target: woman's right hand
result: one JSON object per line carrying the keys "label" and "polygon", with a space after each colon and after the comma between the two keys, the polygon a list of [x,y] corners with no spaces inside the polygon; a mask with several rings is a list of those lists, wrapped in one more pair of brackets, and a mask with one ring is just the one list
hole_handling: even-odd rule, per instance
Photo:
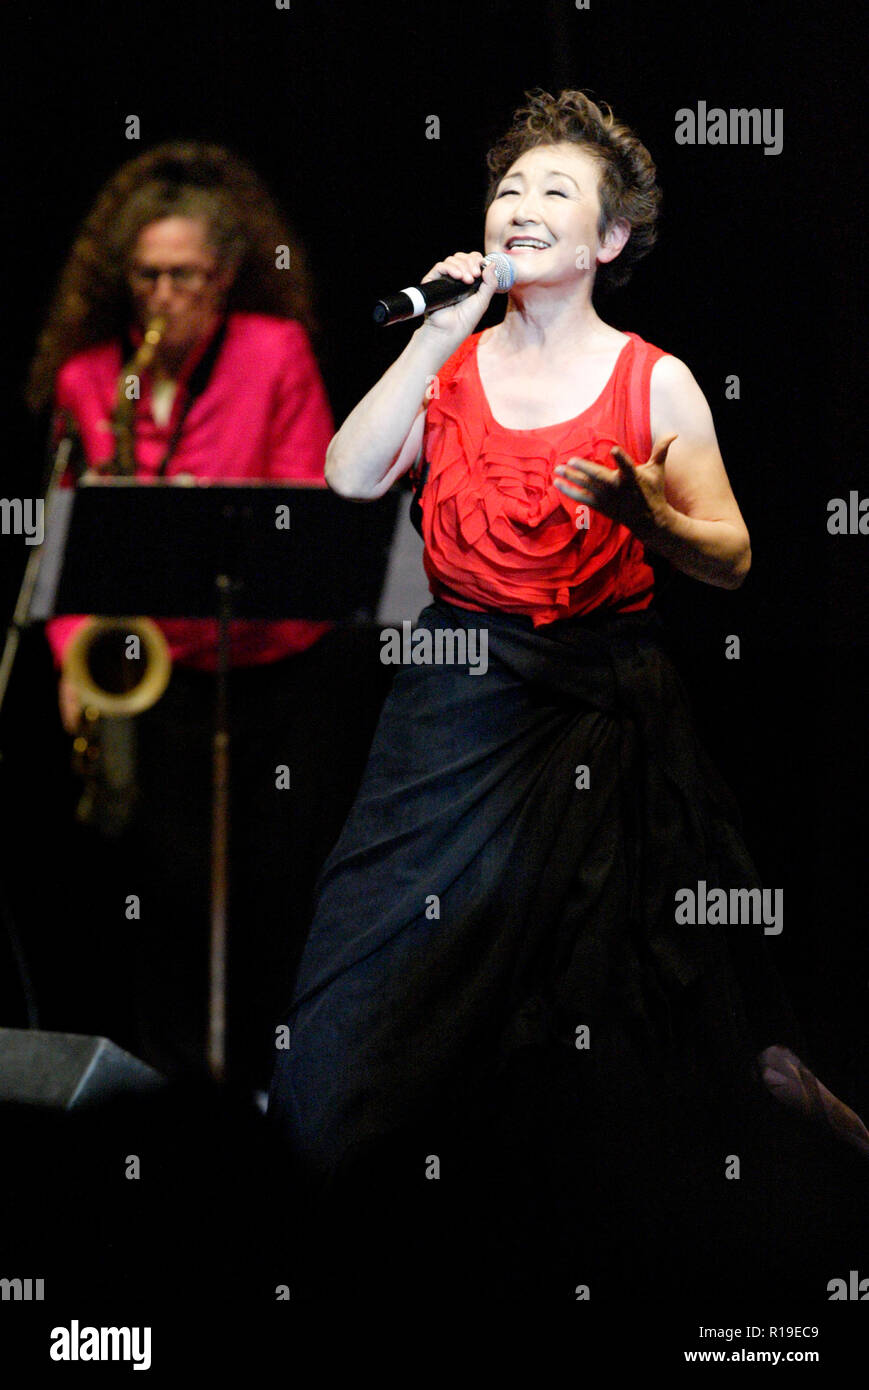
{"label": "woman's right hand", "polygon": [[447,335],[458,346],[473,330],[485,312],[497,288],[497,278],[492,266],[482,267],[483,252],[475,251],[470,253],[458,252],[437,263],[423,278],[422,283],[442,277],[451,277],[469,284],[480,278],[481,270],[483,283],[478,291],[454,305],[434,311],[426,316],[422,326],[424,330],[433,330]]}
{"label": "woman's right hand", "polygon": [[[358,500],[373,500],[383,495],[409,469],[418,451],[429,388],[442,367],[471,332],[484,313],[498,284],[492,267],[483,270],[481,288],[460,302],[431,313],[408,339],[403,351],[352,411],[330,443],[326,458],[326,481],[338,495]],[[427,282],[444,275],[469,284],[481,278],[482,252],[459,252],[437,263],[424,278]]]}

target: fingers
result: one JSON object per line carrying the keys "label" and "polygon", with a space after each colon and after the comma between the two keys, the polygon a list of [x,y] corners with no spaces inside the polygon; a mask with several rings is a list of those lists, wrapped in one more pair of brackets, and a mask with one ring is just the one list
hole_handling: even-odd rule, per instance
{"label": "fingers", "polygon": [[[423,278],[422,284],[432,279],[446,276],[472,283],[482,275],[486,284],[496,285],[497,281],[491,268],[487,267],[485,271],[481,271],[483,252],[476,251],[471,253],[457,252],[437,263]],[[485,278],[488,271],[489,279]]]}
{"label": "fingers", "polygon": [[[618,484],[618,475],[611,469],[586,460],[571,459],[564,465],[558,465],[555,469],[555,485],[568,496],[577,496],[582,501],[593,500],[599,493],[601,487],[612,487]],[[588,491],[586,495],[580,497],[575,488],[568,492],[569,481]]]}
{"label": "fingers", "polygon": [[[636,486],[636,471],[639,466],[625,450],[618,446],[613,446],[610,452],[618,467],[618,474],[611,468],[583,459],[573,458],[564,465],[557,466],[555,470],[556,475],[570,478],[581,483],[598,483],[607,486],[617,486],[620,475],[624,475]],[[664,464],[670,446],[678,437],[677,433],[667,437],[655,445],[649,463]]]}
{"label": "fingers", "polygon": [[614,446],[611,450],[611,454],[618,464],[619,468],[622,472],[632,472],[637,466],[633,459],[619,446]]}
{"label": "fingers", "polygon": [[652,454],[649,461],[653,463],[664,464],[669,449],[673,442],[679,437],[677,433],[666,437],[661,441],[654,443]]}
{"label": "fingers", "polygon": [[78,727],[80,720],[80,709],[73,710],[62,706],[60,712],[61,721],[64,731],[70,735],[75,735],[78,731]]}
{"label": "fingers", "polygon": [[637,487],[636,471],[639,466],[620,446],[616,446],[610,451],[618,466],[619,476],[635,488]]}
{"label": "fingers", "polygon": [[[668,451],[673,442],[678,438],[678,434],[673,434],[655,443],[648,464],[663,466],[666,460]],[[618,464],[621,473],[633,477],[634,472],[638,467],[646,465],[638,465],[625,450],[618,446],[613,446],[611,454]]]}
{"label": "fingers", "polygon": [[[555,469],[554,485],[562,493],[573,500],[579,501],[587,505],[595,505],[599,498],[599,492],[595,488],[595,483],[601,482],[605,483],[613,478],[613,471],[585,460],[572,459],[565,465],[558,465]],[[610,475],[608,480],[605,475]]]}
{"label": "fingers", "polygon": [[584,503],[587,505],[593,505],[596,501],[596,495],[579,487],[577,487],[567,482],[564,478],[556,477],[554,481],[554,486],[567,497]]}
{"label": "fingers", "polygon": [[591,479],[611,484],[614,478],[614,471],[610,468],[587,460],[576,458],[570,458],[565,465],[556,466],[555,473],[561,473],[568,471],[578,474]]}
{"label": "fingers", "polygon": [[69,734],[76,735],[82,712],[82,708],[76,687],[70,682],[66,676],[61,676],[58,688],[58,702],[61,721],[65,731]]}

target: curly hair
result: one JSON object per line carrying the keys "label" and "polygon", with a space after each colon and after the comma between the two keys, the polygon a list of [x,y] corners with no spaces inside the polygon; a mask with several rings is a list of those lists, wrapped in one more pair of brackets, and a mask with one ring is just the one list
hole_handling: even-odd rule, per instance
{"label": "curly hair", "polygon": [[[130,255],[142,227],[168,216],[199,218],[206,223],[209,241],[222,263],[236,263],[236,274],[226,302],[229,310],[264,313],[299,320],[310,333],[315,332],[310,279],[303,251],[276,205],[252,169],[227,150],[212,144],[179,141],[162,144],[125,163],[102,189],[80,229],[60,278],[30,370],[26,398],[31,409],[40,410],[51,400],[56,373],[67,359],[91,345],[116,337],[128,326],[130,303],[126,277]],[[277,269],[277,247],[289,248],[289,269]]]}
{"label": "curly hair", "polygon": [[539,88],[525,94],[528,105],[515,112],[511,128],[488,152],[487,161],[490,177],[484,211],[488,211],[499,184],[512,164],[530,148],[564,142],[576,144],[597,160],[601,167],[599,190],[601,209],[598,231],[601,238],[616,220],[625,219],[631,226],[630,238],[619,255],[611,262],[598,265],[596,283],[605,289],[620,286],[629,281],[633,265],[650,251],[657,237],[656,225],[660,211],[661,193],[656,181],[656,167],[646,149],[631,129],[617,120],[605,102],[602,109],[582,91],[565,90],[556,98]]}

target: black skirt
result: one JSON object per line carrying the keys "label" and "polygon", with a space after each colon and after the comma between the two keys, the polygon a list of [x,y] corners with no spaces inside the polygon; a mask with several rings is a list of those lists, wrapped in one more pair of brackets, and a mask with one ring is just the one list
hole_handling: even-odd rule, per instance
{"label": "black skirt", "polygon": [[437,601],[422,612],[416,628],[486,631],[488,665],[400,665],[380,719],[364,779],[349,819],[319,879],[316,910],[288,1017],[292,1045],[278,1049],[270,1106],[286,1125],[296,1150],[327,1172],[357,1143],[402,1127],[446,1100],[451,1106],[489,1083],[510,1056],[527,1047],[593,1057],[610,1033],[657,1052],[668,1067],[678,1063],[706,1088],[715,1067],[715,1085],[756,1084],[755,1053],[773,1041],[799,1048],[796,1025],[768,958],[763,925],[695,926],[676,924],[676,892],[687,887],[758,887],[758,877],[740,837],[733,801],[698,744],[681,682],[663,648],[659,618],[652,612],[562,621],[535,631],[529,619],[496,613],[477,614]]}
{"label": "black skirt", "polygon": [[[422,611],[417,628],[486,631],[488,665],[470,665],[401,665],[384,707],[359,795],[319,879],[314,919],[276,1056],[268,1114],[292,1149],[297,1183],[315,1216],[311,1250],[324,1251],[323,1215],[344,1252],[367,1252],[360,1285],[371,1288],[370,1251],[388,1250],[390,1297],[408,1283],[409,1238],[425,1270],[449,1268],[449,1286],[499,1288],[498,1297],[564,1296],[588,1277],[615,1301],[639,1278],[691,1293],[699,1270],[752,1269],[778,1287],[805,1270],[812,1238],[828,1263],[835,1243],[825,1206],[808,1236],[809,1207],[862,1176],[843,1172],[851,1158],[773,1101],[761,1079],[756,1055],[773,1042],[801,1051],[803,1041],[773,964],[763,923],[681,925],[676,912],[678,890],[759,888],[731,796],[698,743],[683,687],[662,645],[661,622],[654,613],[566,620],[537,630],[523,617],[474,613],[437,601]],[[325,1257],[344,1290],[350,1259]]]}

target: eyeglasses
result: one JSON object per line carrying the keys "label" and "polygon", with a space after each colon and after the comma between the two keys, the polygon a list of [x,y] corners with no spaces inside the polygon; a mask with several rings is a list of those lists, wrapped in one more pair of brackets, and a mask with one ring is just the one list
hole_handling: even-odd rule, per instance
{"label": "eyeglasses", "polygon": [[207,269],[189,265],[161,268],[133,264],[128,271],[132,286],[143,289],[154,289],[162,275],[168,275],[172,282],[173,288],[194,292],[201,290],[217,273],[217,268]]}

